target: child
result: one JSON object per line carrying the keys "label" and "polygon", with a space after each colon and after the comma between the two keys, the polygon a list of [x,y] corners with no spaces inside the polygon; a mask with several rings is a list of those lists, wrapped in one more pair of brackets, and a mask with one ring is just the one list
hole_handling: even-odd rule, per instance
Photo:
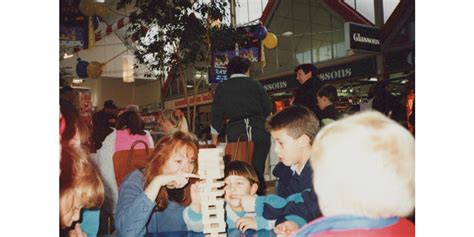
{"label": "child", "polygon": [[[84,233],[97,234],[99,222],[99,218],[88,218],[88,215],[83,216],[83,221],[81,224],[77,223],[72,231],[73,223],[80,219],[80,213],[82,208],[100,207],[104,199],[104,187],[97,170],[89,159],[88,154],[89,148],[87,142],[89,139],[89,132],[87,126],[81,118],[76,108],[69,102],[61,100],[60,105],[61,116],[60,125],[60,152],[61,156],[60,163],[60,236],[74,235],[83,237]],[[93,223],[97,228],[95,229],[80,227],[84,223]],[[87,225],[84,227],[91,227]]]}
{"label": "child", "polygon": [[[225,168],[225,177],[224,181],[226,185],[224,198],[226,202],[225,211],[226,209],[226,221],[228,230],[237,229],[243,232],[249,229],[258,230],[270,230],[274,228],[275,224],[275,220],[268,220],[262,217],[265,205],[271,205],[279,207],[284,206],[288,201],[275,195],[259,196],[255,195],[258,189],[259,180],[253,167],[245,162],[236,160],[229,163]],[[183,215],[189,230],[200,232],[203,230],[202,219],[200,212],[200,202],[197,185],[196,183],[192,188],[195,193],[191,205],[185,209]]]}
{"label": "child", "polygon": [[321,210],[324,216],[311,222],[298,231],[295,236],[349,236],[382,236],[407,237],[414,236],[414,225],[405,218],[413,212],[415,201],[415,153],[414,138],[405,128],[378,112],[363,112],[337,121],[327,126],[319,132],[314,142],[311,160],[314,170],[313,183],[321,205]]}
{"label": "child", "polygon": [[118,236],[143,236],[147,233],[153,233],[175,231],[186,231],[187,229],[182,215],[184,208],[190,204],[191,200],[190,191],[189,178],[198,178],[197,171],[196,159],[198,150],[195,139],[191,136],[179,131],[173,134],[165,136],[159,140],[153,153],[150,161],[143,170],[137,170],[131,173],[121,185],[119,191],[116,216],[116,228],[118,232]]}
{"label": "child", "polygon": [[279,178],[276,189],[278,195],[289,200],[288,204],[281,208],[273,208],[269,206],[264,210],[264,217],[268,219],[277,219],[277,226],[275,231],[278,235],[280,229],[286,231],[288,228],[294,230],[321,215],[319,210],[317,198],[313,191],[312,176],[312,167],[308,161],[311,153],[311,147],[314,138],[319,129],[319,122],[314,114],[307,108],[303,106],[291,106],[277,113],[270,118],[267,123],[267,128],[270,132],[272,137],[275,141],[275,149],[280,161],[273,170],[273,175]]}
{"label": "child", "polygon": [[181,131],[185,133],[188,133],[189,131],[187,122],[186,117],[182,111],[180,110],[164,109],[166,110],[161,111],[159,118],[160,129],[166,134],[172,134],[177,131]]}
{"label": "child", "polygon": [[336,101],[337,97],[337,90],[334,86],[330,85],[327,85],[318,90],[317,95],[317,104],[321,111],[319,119],[320,119],[322,127],[330,123],[335,121],[337,118],[337,111],[333,103]]}

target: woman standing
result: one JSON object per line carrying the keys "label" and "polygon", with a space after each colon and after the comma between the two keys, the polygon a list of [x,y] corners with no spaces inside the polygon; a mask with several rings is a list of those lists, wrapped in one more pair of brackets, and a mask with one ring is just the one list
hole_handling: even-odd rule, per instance
{"label": "woman standing", "polygon": [[[116,129],[106,137],[101,147],[97,152],[96,162],[105,185],[105,189],[106,199],[104,205],[105,210],[110,213],[115,213],[115,209],[118,197],[118,189],[115,177],[115,174],[113,162],[113,156],[116,151],[129,150],[134,142],[141,140],[147,143],[149,148],[153,148],[154,146],[153,140],[149,132],[143,129],[143,124],[137,112],[127,111],[118,116]],[[143,144],[137,144],[134,149],[143,149],[145,148]]]}

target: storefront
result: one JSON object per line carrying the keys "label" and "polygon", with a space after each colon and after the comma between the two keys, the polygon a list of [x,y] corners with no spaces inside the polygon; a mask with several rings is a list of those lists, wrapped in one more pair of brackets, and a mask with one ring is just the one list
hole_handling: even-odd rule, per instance
{"label": "storefront", "polygon": [[[271,97],[274,105],[274,111],[278,111],[289,105],[293,90],[300,86],[295,79],[294,67],[300,64],[312,62],[318,69],[318,76],[326,84],[334,85],[338,90],[338,99],[336,106],[341,114],[357,107],[359,104],[367,102],[368,92],[379,80],[387,79],[391,81],[393,93],[404,101],[408,93],[407,88],[414,76],[414,5],[408,1],[402,1],[393,9],[393,14],[385,19],[381,27],[376,27],[375,24],[344,3],[335,3],[331,1],[320,0],[318,1],[272,1],[267,7],[261,19],[265,26],[278,37],[278,45],[273,49],[264,48],[264,63],[253,63],[251,70],[251,76],[262,83],[265,89]],[[188,102],[191,110],[195,104],[203,127],[210,125],[212,98],[210,91],[215,89],[218,84],[210,84],[208,80],[198,88],[201,92],[194,99],[192,81],[196,78],[204,78],[197,72],[188,72],[186,85],[180,85],[182,80],[174,80],[168,88],[170,97],[165,102],[164,108],[177,108],[187,110],[187,104],[181,88],[187,88]]]}
{"label": "storefront", "polygon": [[[364,84],[363,81],[367,84],[376,83],[371,81],[367,78],[373,78],[376,74],[376,61],[374,56],[369,55],[364,57],[354,56],[356,57],[350,57],[324,64],[316,65],[318,72],[317,76],[326,84],[334,84],[340,91],[337,93],[340,94],[340,102],[349,101],[348,96],[352,96],[348,89],[341,88],[341,86],[352,84],[361,79],[360,84]],[[267,79],[262,79],[260,81],[272,99],[274,106],[274,111],[278,111],[289,105],[290,98],[293,96],[292,91],[299,87],[294,71],[285,74]],[[342,109],[350,106],[341,103],[337,106]],[[358,91],[357,87],[351,90],[356,93]]]}

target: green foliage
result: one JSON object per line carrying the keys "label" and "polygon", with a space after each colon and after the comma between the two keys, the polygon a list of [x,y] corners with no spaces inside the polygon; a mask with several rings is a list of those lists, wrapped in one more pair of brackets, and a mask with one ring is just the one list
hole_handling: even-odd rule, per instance
{"label": "green foliage", "polygon": [[[199,63],[209,63],[211,44],[213,49],[232,49],[239,40],[235,30],[227,26],[222,26],[221,29],[209,29],[209,23],[208,19],[221,19],[228,14],[229,4],[227,0],[212,0],[208,3],[190,0],[135,0],[136,7],[140,9],[130,15],[131,25],[128,30],[132,32],[139,38],[138,43],[138,49],[135,53],[138,62],[144,64],[146,55],[152,55],[156,62],[148,66],[152,70],[165,71],[168,67],[175,66],[179,66],[183,68],[190,66],[194,66]],[[155,26],[159,28],[155,35],[151,35],[145,31],[141,30],[144,26],[149,29]],[[120,0],[117,5],[118,8],[122,8],[131,3],[131,0]]]}

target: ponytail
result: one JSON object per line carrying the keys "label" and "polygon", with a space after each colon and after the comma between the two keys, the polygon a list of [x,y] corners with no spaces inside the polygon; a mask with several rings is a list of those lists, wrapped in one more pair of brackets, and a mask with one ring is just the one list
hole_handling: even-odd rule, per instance
{"label": "ponytail", "polygon": [[177,118],[178,121],[176,125],[177,130],[185,133],[189,133],[189,130],[186,117],[184,113],[179,109],[176,109],[174,112],[174,114]]}

